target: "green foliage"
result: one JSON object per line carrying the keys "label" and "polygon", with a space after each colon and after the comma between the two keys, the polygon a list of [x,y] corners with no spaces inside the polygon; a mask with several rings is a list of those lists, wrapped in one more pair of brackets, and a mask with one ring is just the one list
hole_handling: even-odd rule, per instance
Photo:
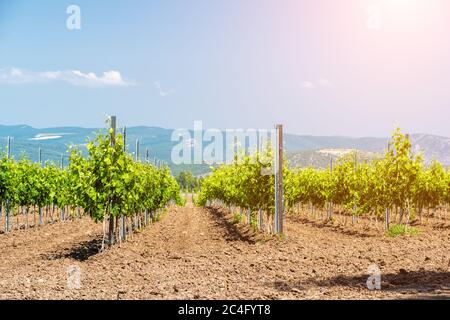
{"label": "green foliage", "polygon": [[176,177],[176,179],[181,189],[188,192],[195,192],[199,189],[202,182],[202,178],[195,177],[190,171],[181,171]]}
{"label": "green foliage", "polygon": [[[358,163],[357,153],[348,154],[339,159],[332,170],[306,168],[294,170],[283,169],[285,207],[291,208],[300,203],[311,205],[318,208],[326,208],[329,203],[340,206],[356,215],[371,214],[382,216],[387,208],[398,208],[413,215],[425,208],[436,208],[441,205],[450,203],[450,172],[444,170],[441,164],[434,162],[428,167],[424,166],[422,156],[412,154],[410,140],[397,129],[393,133],[390,145],[383,158]],[[261,174],[262,170],[273,167],[271,149],[264,153],[257,153],[252,156],[238,156],[232,164],[224,165],[214,170],[203,182],[201,191],[195,203],[203,206],[209,200],[219,199],[226,204],[256,211],[262,209],[273,214],[274,194],[274,176]]]}
{"label": "green foliage", "polygon": [[84,158],[78,149],[70,149],[70,160],[68,168],[64,170],[51,163],[43,165],[35,164],[25,159],[16,161],[4,157],[0,158],[0,203],[8,203],[11,208],[20,206],[25,207],[36,206],[40,208],[52,205],[61,208],[67,206],[81,208],[96,221],[101,221],[106,218],[122,215],[129,216],[146,211],[151,212],[164,207],[172,201],[178,204],[183,204],[178,184],[167,167],[159,169],[149,164],[139,163],[134,162],[130,155],[125,154],[120,134],[112,143],[111,139],[112,135],[105,135],[99,132],[95,139],[87,144],[88,155]]}
{"label": "green foliage", "polygon": [[120,215],[131,216],[146,210],[150,212],[165,207],[172,199],[178,204],[182,203],[177,182],[171,175],[170,171],[166,166],[158,170],[150,164],[138,163],[134,162],[131,156],[125,153],[120,135],[115,139],[115,143],[111,143],[111,137],[99,133],[94,141],[87,144],[88,158],[83,158],[78,150],[72,150],[70,158],[69,174],[73,177],[77,177],[77,188],[78,192],[75,196],[82,208],[96,221],[102,220],[107,216],[116,217]]}
{"label": "green foliage", "polygon": [[161,215],[162,214],[158,213],[154,216],[153,221],[158,222],[161,220]]}
{"label": "green foliage", "polygon": [[396,237],[402,235],[418,235],[419,231],[417,228],[404,225],[394,224],[392,225],[391,225],[388,231],[388,236],[391,237]]}
{"label": "green foliage", "polygon": [[[273,171],[272,152],[269,147],[266,152],[256,153],[252,156],[246,155],[236,156],[232,164],[227,165],[223,165],[213,170],[212,174],[206,177],[203,182],[201,191],[196,201],[196,205],[205,205],[208,200],[220,200],[228,206],[236,206],[254,211],[261,209],[270,212],[274,212],[274,176],[269,173]],[[289,172],[285,170],[286,175]]]}

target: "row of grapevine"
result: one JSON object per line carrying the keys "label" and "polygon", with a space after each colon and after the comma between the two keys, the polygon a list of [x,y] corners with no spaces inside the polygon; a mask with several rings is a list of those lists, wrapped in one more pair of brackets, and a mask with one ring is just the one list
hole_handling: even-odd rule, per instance
{"label": "row of grapevine", "polygon": [[65,211],[70,203],[71,205],[73,195],[71,192],[67,192],[67,188],[75,183],[75,181],[70,181],[67,170],[62,170],[54,165],[49,163],[43,167],[39,164],[33,163],[25,159],[16,161],[3,157],[0,160],[0,215],[5,215],[5,231],[10,231],[11,226],[10,217],[10,212],[18,219],[21,212],[26,218],[24,225],[26,229],[29,225],[28,215],[33,212],[34,217],[37,211],[39,215],[39,225],[44,223],[43,216],[45,211],[47,218],[50,212],[52,221],[56,220],[54,216],[56,208],[62,208],[60,212],[60,218],[64,221]]}
{"label": "row of grapevine", "polygon": [[[126,219],[133,219],[133,229],[146,225],[150,218],[156,219],[155,212],[173,202],[181,204],[180,190],[176,180],[172,177],[168,167],[163,167],[159,169],[152,165],[133,161],[132,157],[125,152],[123,145],[123,138],[119,135],[112,144],[112,136],[98,133],[94,140],[87,144],[88,155],[83,155],[79,149],[70,148],[69,165],[65,170],[50,163],[44,165],[33,163],[26,159],[17,161],[4,157],[0,159],[0,202],[3,208],[6,224],[5,230],[9,232],[9,216],[23,213],[26,217],[25,227],[28,227],[28,215],[30,211],[39,214],[39,224],[43,223],[43,212],[54,212],[55,208],[60,214],[60,219],[64,220],[68,215],[72,217],[81,213],[89,215],[95,221],[116,221],[121,216],[122,222]],[[124,239],[126,229],[122,228],[120,236],[118,227],[114,233],[115,239]]]}
{"label": "row of grapevine", "polygon": [[201,186],[201,190],[197,196],[195,202],[198,206],[203,206],[212,201],[222,203],[232,211],[234,207],[239,207],[242,214],[245,209],[247,217],[247,222],[256,226],[262,227],[263,212],[266,213],[266,217],[270,218],[273,214],[275,210],[274,201],[275,195],[274,188],[275,178],[273,174],[273,151],[269,146],[265,152],[255,153],[251,155],[236,156],[234,162],[229,165],[223,165],[218,168],[212,168],[213,172],[204,179]]}
{"label": "row of grapevine", "polygon": [[[397,129],[393,135],[388,149],[383,157],[359,164],[355,154],[349,154],[341,158],[332,169],[317,169],[311,168],[289,169],[284,165],[284,200],[287,211],[299,205],[330,211],[329,218],[336,206],[354,216],[369,215],[385,219],[388,225],[392,210],[400,212],[399,223],[408,222],[415,216],[422,218],[423,211],[450,205],[450,173],[438,161],[433,161],[429,166],[425,166],[422,156],[412,154],[410,140]],[[237,157],[232,165],[224,165],[216,169],[204,181],[197,201],[198,205],[204,205],[210,200],[218,200],[228,206],[234,206],[255,211],[263,210],[270,216],[274,211],[274,175],[264,175],[265,167],[270,167],[273,163],[265,166],[261,164],[269,161],[257,161],[261,158],[271,159],[270,149],[266,153],[249,156]]]}

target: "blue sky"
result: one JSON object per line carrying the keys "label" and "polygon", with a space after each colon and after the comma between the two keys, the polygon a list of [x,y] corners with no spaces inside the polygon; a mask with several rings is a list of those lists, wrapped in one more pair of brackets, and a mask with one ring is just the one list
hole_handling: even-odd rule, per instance
{"label": "blue sky", "polygon": [[[450,115],[450,48],[447,32],[450,28],[449,1],[437,0],[318,0],[238,0],[216,1],[200,0],[180,1],[132,0],[78,0],[66,1],[0,0],[0,124],[27,124],[39,127],[76,125],[86,127],[103,126],[106,115],[117,114],[120,124],[158,126],[171,128],[192,127],[195,120],[202,120],[205,127],[230,128],[271,128],[275,122],[282,122],[290,133],[318,135],[387,136],[396,123],[409,132],[423,132],[450,136],[450,129],[446,122]],[[81,10],[81,30],[67,30],[68,5],[78,5]]]}

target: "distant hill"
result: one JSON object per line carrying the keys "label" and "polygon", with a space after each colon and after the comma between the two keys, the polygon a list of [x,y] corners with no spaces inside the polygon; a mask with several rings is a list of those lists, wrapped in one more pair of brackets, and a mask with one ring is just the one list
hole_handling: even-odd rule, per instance
{"label": "distant hill", "polygon": [[[287,159],[291,168],[300,167],[328,168],[329,168],[332,160],[334,165],[338,159],[346,154],[355,152],[356,149],[323,149],[319,150],[293,151],[287,152]],[[362,162],[381,157],[383,155],[380,153],[371,152],[367,151],[357,150],[357,158],[359,162]]]}
{"label": "distant hill", "polygon": [[450,138],[430,135],[426,134],[415,134],[411,136],[411,141],[414,147],[416,152],[420,152],[424,153],[426,160],[429,161],[435,159],[439,161],[446,166],[450,166]]}
{"label": "distant hill", "polygon": [[387,147],[387,138],[374,138],[370,137],[358,138],[334,136],[304,136],[288,134],[285,137],[286,150],[295,151],[315,150],[328,149],[356,149],[377,152]]}
{"label": "distant hill", "polygon": [[[67,147],[71,145],[76,145],[83,149],[88,138],[93,137],[95,132],[103,129],[96,128],[64,127],[47,128],[39,129],[25,125],[5,126],[0,124],[0,150],[6,146],[6,137],[12,137],[12,153],[17,158],[24,154],[33,161],[38,161],[39,147],[43,150],[43,159],[59,162],[62,154],[66,155]],[[341,149],[359,149],[361,156],[366,155],[370,158],[374,154],[383,152],[387,144],[387,138],[378,138],[364,137],[366,138],[305,136],[287,134],[284,138],[287,155],[294,165],[301,165],[328,166],[330,156],[326,150]],[[171,141],[172,129],[167,129],[156,127],[139,126],[127,128],[127,148],[129,153],[135,153],[135,140],[140,140],[141,159],[144,159],[147,147],[149,150],[151,158],[155,157],[169,163],[174,173],[184,170],[189,170],[198,175],[203,174],[209,171],[209,165],[190,165],[176,166],[170,163],[171,150],[178,142]],[[415,150],[423,152],[427,161],[434,158],[446,165],[450,166],[450,138],[436,136],[424,134],[412,134],[411,140]]]}
{"label": "distant hill", "polygon": [[[318,167],[328,166],[330,161],[330,154],[327,154],[327,149],[335,149],[335,151],[353,149],[359,150],[359,156],[369,158],[376,157],[376,154],[381,154],[385,152],[387,145],[388,138],[377,138],[367,137],[361,138],[339,137],[323,137],[305,136],[287,135],[285,139],[286,148],[288,151],[287,156],[290,161],[292,166],[308,166],[310,165]],[[423,154],[427,163],[434,159],[439,161],[446,166],[450,166],[450,138],[426,134],[412,134],[410,137],[414,152]],[[339,156],[333,155],[334,160]]]}

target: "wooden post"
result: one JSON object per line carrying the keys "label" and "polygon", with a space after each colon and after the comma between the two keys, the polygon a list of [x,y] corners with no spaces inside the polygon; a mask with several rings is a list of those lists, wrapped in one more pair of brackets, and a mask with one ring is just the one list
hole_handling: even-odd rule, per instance
{"label": "wooden post", "polygon": [[8,198],[6,201],[5,224],[5,233],[8,233],[10,230],[10,203]]}
{"label": "wooden post", "polygon": [[42,149],[43,148],[39,147],[39,151],[38,160],[39,164],[42,165]]}
{"label": "wooden post", "polygon": [[388,230],[389,230],[390,224],[390,210],[391,209],[387,208],[385,214],[385,229]]}
{"label": "wooden post", "polygon": [[[356,224],[357,220],[356,214],[357,210],[357,206],[355,205],[354,205],[354,211],[352,217],[352,224]],[[355,175],[357,171],[357,160],[358,162],[357,154],[357,150],[355,149],[354,161],[354,165]]]}
{"label": "wooden post", "polygon": [[11,159],[11,137],[8,136],[7,139],[7,158],[10,159]]}
{"label": "wooden post", "polygon": [[[111,145],[114,149],[115,146],[116,130],[116,116],[111,116],[110,120],[111,136]],[[109,243],[110,245],[114,244],[114,220],[112,216],[111,218],[111,212],[109,212],[109,228],[108,233]]]}
{"label": "wooden post", "polygon": [[146,163],[148,164],[150,160],[149,161],[150,157],[150,153],[148,147],[146,150]]}
{"label": "wooden post", "polygon": [[263,213],[262,209],[259,209],[258,212],[258,219],[257,224],[258,222],[258,228],[259,230],[263,230]]}
{"label": "wooden post", "polygon": [[[10,200],[8,199],[6,199],[6,203],[5,222],[5,233],[9,232],[10,230]],[[7,156],[8,160],[11,159],[11,137],[8,137],[7,140]]]}
{"label": "wooden post", "polygon": [[135,161],[138,162],[139,160],[139,139],[136,140],[135,157]]}
{"label": "wooden post", "polygon": [[283,234],[283,218],[284,214],[283,195],[283,126],[280,124],[276,125],[275,156],[275,233],[279,234]]}
{"label": "wooden post", "polygon": [[[126,240],[126,231],[125,216],[122,214],[120,217],[120,240],[121,242]],[[126,126],[124,126],[123,131],[123,152],[126,153],[126,142],[127,130]]]}
{"label": "wooden post", "polygon": [[[385,229],[388,230],[389,230],[390,224],[390,209],[388,208],[386,208],[385,215]],[[390,150],[390,139],[388,139],[387,144],[387,152],[391,151]],[[387,191],[386,189],[385,191]]]}
{"label": "wooden post", "polygon": [[[330,199],[329,205],[328,218],[328,220],[330,220],[332,219],[333,211],[333,203]],[[330,176],[332,179],[333,169],[333,159],[331,154],[330,156]]]}
{"label": "wooden post", "polygon": [[[409,203],[409,199],[407,199],[407,203],[406,207],[407,213],[406,222],[405,224],[407,228],[410,222],[411,212],[411,211]],[[406,134],[405,136],[408,141],[411,145],[410,160],[413,160],[413,155],[414,157],[412,145],[410,138],[411,137],[410,134]],[[402,218],[404,212],[402,210]],[[436,207],[434,210],[436,211]]]}
{"label": "wooden post", "polygon": [[126,152],[126,144],[127,130],[126,126],[124,126],[123,131],[123,151]]}

